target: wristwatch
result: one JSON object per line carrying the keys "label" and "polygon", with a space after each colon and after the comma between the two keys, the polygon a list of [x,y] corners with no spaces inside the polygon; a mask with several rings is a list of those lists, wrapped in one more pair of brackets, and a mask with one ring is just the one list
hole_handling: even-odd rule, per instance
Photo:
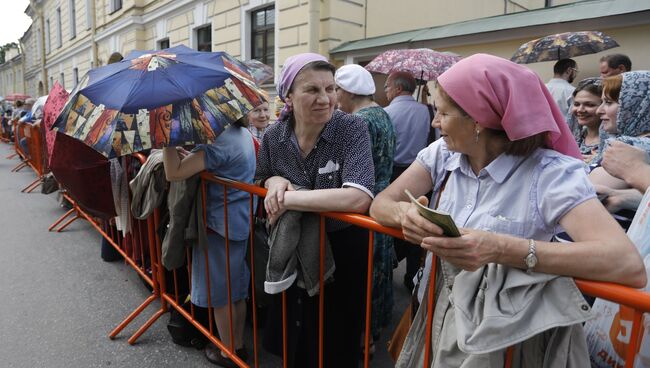
{"label": "wristwatch", "polygon": [[524,262],[527,268],[527,273],[532,273],[533,269],[537,264],[538,260],[536,254],[536,244],[534,239],[529,239],[529,251],[528,255],[524,258]]}

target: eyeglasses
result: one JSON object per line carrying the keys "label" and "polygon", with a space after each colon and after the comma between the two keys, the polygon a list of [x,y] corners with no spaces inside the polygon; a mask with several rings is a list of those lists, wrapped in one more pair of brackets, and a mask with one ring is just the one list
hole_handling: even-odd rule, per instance
{"label": "eyeglasses", "polygon": [[571,67],[570,69],[574,70],[576,73],[579,73],[579,70],[576,68]]}

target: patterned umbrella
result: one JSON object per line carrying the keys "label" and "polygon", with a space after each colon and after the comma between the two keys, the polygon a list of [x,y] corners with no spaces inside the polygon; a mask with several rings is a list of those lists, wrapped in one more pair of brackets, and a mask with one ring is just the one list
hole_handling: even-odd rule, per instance
{"label": "patterned umbrella", "polygon": [[569,32],[550,35],[524,43],[515,53],[511,58],[511,61],[522,64],[557,60],[596,53],[619,46],[617,42],[610,37],[598,31],[584,31],[580,32]]}
{"label": "patterned umbrella", "polygon": [[440,52],[430,49],[422,48],[420,49],[399,49],[386,51],[379,55],[368,64],[365,67],[368,71],[389,74],[396,71],[401,71],[410,72],[415,78],[428,81],[438,79],[436,78],[459,60],[461,56],[446,52]]}
{"label": "patterned umbrella", "polygon": [[250,60],[243,62],[249,70],[256,83],[259,85],[263,84],[274,77],[274,72],[272,67],[261,62],[255,59]]}
{"label": "patterned umbrella", "polygon": [[43,115],[42,122],[45,127],[47,152],[48,152],[48,164],[51,162],[55,139],[58,132],[51,130],[52,127],[57,117],[62,110],[69,96],[68,92],[57,81],[51,89],[43,109]]}
{"label": "patterned umbrella", "polygon": [[241,118],[262,101],[262,95],[245,65],[223,52],[210,53],[195,51],[184,46],[155,51],[136,51],[129,54],[125,60],[90,71],[73,92],[54,124],[54,128],[85,143],[108,158],[116,157],[153,148],[201,143],[212,143],[227,125]]}

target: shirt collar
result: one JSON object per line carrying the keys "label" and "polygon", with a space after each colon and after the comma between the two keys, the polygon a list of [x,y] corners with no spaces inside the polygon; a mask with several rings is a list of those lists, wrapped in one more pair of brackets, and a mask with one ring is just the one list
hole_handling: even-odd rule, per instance
{"label": "shirt collar", "polygon": [[[336,126],[339,120],[346,114],[336,109],[333,113],[332,118],[326,123],[324,128],[320,135],[319,139],[323,139],[328,142],[332,142],[335,138],[336,130]],[[282,128],[282,133],[280,138],[280,142],[282,142],[290,139],[293,133],[292,126],[289,119],[284,120],[277,124],[285,124]]]}
{"label": "shirt collar", "polygon": [[[525,158],[526,157],[521,156],[507,155],[503,153],[480,171],[479,177],[485,173],[491,177],[496,182],[500,184],[514,171]],[[459,153],[454,153],[445,164],[445,170],[452,171],[459,169],[464,174],[471,177],[477,177],[473,173],[466,155]]]}
{"label": "shirt collar", "polygon": [[414,97],[410,95],[400,95],[395,97],[394,97],[392,101],[389,103],[391,104],[402,101],[415,101]]}

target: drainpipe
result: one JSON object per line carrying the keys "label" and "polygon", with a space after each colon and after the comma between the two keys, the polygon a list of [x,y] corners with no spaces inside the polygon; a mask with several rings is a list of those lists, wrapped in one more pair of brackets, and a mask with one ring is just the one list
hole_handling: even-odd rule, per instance
{"label": "drainpipe", "polygon": [[320,26],[320,0],[309,0],[309,12],[308,25],[309,29],[308,52],[319,53]]}

